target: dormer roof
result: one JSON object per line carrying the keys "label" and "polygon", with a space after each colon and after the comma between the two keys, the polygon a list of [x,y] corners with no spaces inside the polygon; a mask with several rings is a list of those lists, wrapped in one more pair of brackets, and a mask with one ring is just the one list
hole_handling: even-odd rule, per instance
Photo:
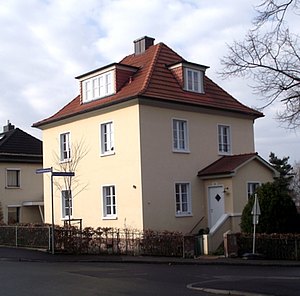
{"label": "dormer roof", "polygon": [[114,94],[100,99],[91,101],[87,103],[82,103],[81,94],[75,98],[56,113],[48,118],[33,124],[34,127],[41,127],[47,124],[106,107],[113,104],[116,104],[137,98],[144,98],[148,100],[153,100],[200,107],[208,109],[220,110],[234,112],[243,116],[249,116],[254,119],[263,116],[262,113],[246,106],[238,101],[220,87],[205,75],[203,79],[204,89],[203,93],[190,92],[184,89],[170,67],[177,65],[192,65],[202,68],[205,72],[206,66],[188,62],[173,50],[163,43],[159,43],[155,45],[147,43],[145,48],[140,52],[129,55],[125,57],[118,63],[114,63],[76,77],[82,80],[86,75],[90,75],[109,66],[126,67],[134,70],[117,90]]}

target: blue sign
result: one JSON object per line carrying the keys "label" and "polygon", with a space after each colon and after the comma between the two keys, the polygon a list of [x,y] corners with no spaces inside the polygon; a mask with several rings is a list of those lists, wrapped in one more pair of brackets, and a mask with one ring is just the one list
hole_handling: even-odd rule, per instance
{"label": "blue sign", "polygon": [[36,170],[36,174],[40,174],[52,172],[52,167],[50,168],[44,168],[38,169]]}

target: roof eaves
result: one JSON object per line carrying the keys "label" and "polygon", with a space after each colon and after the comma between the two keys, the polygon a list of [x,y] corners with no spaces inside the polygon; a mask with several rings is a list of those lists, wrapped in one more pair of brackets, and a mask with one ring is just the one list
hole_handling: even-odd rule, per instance
{"label": "roof eaves", "polygon": [[57,122],[80,115],[98,110],[111,106],[129,101],[138,97],[139,96],[135,94],[135,95],[123,98],[119,100],[115,101],[111,101],[104,104],[94,106],[90,108],[83,109],[83,110],[68,114],[67,114],[63,116],[50,118],[33,124],[32,127],[38,128],[43,126],[49,124]]}
{"label": "roof eaves", "polygon": [[205,180],[210,179],[216,179],[232,177],[236,175],[236,171],[227,171],[229,172],[216,173],[208,174],[204,174],[202,175],[198,173],[197,177],[198,176],[201,179]]}

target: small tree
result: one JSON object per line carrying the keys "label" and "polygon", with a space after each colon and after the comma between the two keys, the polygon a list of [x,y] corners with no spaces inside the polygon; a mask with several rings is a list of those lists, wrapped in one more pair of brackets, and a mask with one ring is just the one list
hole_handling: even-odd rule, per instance
{"label": "small tree", "polygon": [[[256,229],[258,233],[290,233],[299,232],[297,209],[290,195],[285,191],[283,191],[281,186],[276,182],[270,182],[261,185],[257,190],[257,194],[261,210],[261,214],[259,218],[259,222]],[[250,234],[253,230],[252,216],[251,212],[254,204],[254,197],[251,197],[248,202],[243,211],[241,221],[241,230]]]}
{"label": "small tree", "polygon": [[284,157],[281,159],[276,156],[272,151],[269,156],[269,161],[270,163],[273,167],[279,174],[279,176],[274,178],[274,181],[277,182],[281,189],[285,191],[290,192],[290,184],[292,181],[294,176],[292,172],[293,168],[288,162],[289,158],[290,157]]}
{"label": "small tree", "polygon": [[[273,182],[266,183],[260,186],[256,192],[258,197],[261,213],[257,227],[257,232],[264,233],[278,233],[299,232],[300,228],[298,225],[299,220],[296,207],[291,197],[290,183],[294,179],[291,173],[292,169],[292,166],[288,164],[289,157],[285,157],[281,159],[275,156],[271,151],[270,156],[270,164],[279,172],[279,176],[274,178]],[[241,221],[241,230],[244,232],[252,232],[253,229],[252,216],[251,212],[253,207],[254,199],[252,196],[249,200],[243,211]]]}

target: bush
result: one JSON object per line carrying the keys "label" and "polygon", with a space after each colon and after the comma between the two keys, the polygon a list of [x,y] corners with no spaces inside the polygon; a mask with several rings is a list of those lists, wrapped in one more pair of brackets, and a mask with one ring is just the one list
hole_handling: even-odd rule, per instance
{"label": "bush", "polygon": [[[260,186],[257,191],[257,194],[261,210],[261,214],[259,218],[259,222],[256,229],[258,233],[292,233],[299,232],[299,216],[295,204],[286,190],[282,190],[282,187],[276,182],[271,183],[267,183]],[[241,221],[241,228],[242,232],[249,233],[253,231],[253,220],[251,212],[254,204],[254,197],[249,199],[249,200],[243,211]]]}

